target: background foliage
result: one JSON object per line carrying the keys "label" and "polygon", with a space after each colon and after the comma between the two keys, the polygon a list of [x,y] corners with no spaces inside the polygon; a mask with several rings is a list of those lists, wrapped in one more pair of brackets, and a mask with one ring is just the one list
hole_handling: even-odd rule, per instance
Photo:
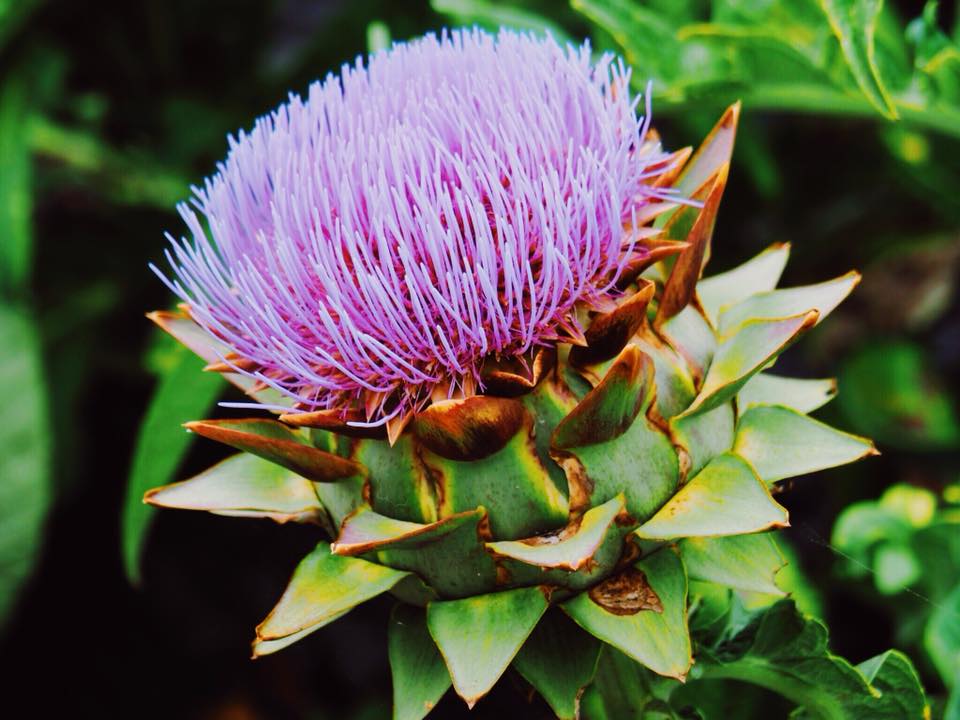
{"label": "background foliage", "polygon": [[[0,387],[0,651],[6,697],[56,682],[57,692],[33,695],[36,710],[67,696],[75,709],[163,717],[385,717],[390,698],[386,651],[387,601],[360,609],[306,643],[255,663],[247,661],[249,635],[313,540],[310,530],[171,512],[155,518],[139,501],[144,489],[203,468],[218,457],[215,447],[191,444],[178,423],[205,414],[225,388],[186,354],[154,334],[142,312],[172,302],[145,265],[162,257],[164,231],[181,232],[173,208],[225,153],[225,136],[359,53],[432,29],[463,23],[551,30],[559,38],[592,38],[595,48],[619,51],[633,66],[637,90],[653,81],[656,126],[672,148],[696,141],[731,100],[743,98],[744,112],[732,176],[715,239],[714,270],[730,267],[778,240],[795,244],[786,284],[798,284],[857,266],[866,274],[860,290],[808,341],[784,358],[784,373],[840,376],[840,399],[820,412],[826,420],[878,440],[882,458],[796,482],[786,498],[795,525],[787,534],[793,565],[780,575],[801,607],[831,627],[831,649],[857,663],[893,647],[910,653],[934,702],[934,716],[960,717],[960,665],[960,426],[956,402],[960,372],[960,77],[958,5],[867,0],[576,0],[390,2],[386,0],[162,1],[6,0],[0,4]],[[717,717],[768,717],[783,701],[709,676],[684,689],[714,698]],[[492,717],[526,700],[520,682],[503,686],[477,706],[472,717]],[[448,696],[436,715],[455,718],[466,711]],[[548,716],[545,706],[534,704],[530,716]]]}

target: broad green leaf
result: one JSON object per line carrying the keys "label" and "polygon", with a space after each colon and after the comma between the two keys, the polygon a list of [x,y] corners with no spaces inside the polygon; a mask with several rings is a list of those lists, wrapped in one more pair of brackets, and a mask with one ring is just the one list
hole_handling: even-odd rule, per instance
{"label": "broad green leaf", "polygon": [[[905,449],[932,450],[960,447],[960,420],[946,384],[930,366],[927,350],[919,344],[906,341],[869,344],[845,362],[840,374],[840,382],[843,389],[838,404],[844,415],[857,431],[876,438],[878,442]],[[883,388],[883,392],[877,392],[875,388]]]}
{"label": "broad green leaf", "polygon": [[697,284],[697,295],[709,319],[715,324],[722,310],[741,302],[755,294],[772,290],[776,287],[790,254],[790,245],[785,243],[773,245],[741,265],[720,274],[704,278]]}
{"label": "broad green leaf", "polygon": [[904,718],[927,718],[926,701],[919,677],[909,658],[904,654],[895,650],[889,650],[857,665],[857,669],[862,672],[873,688],[880,693],[880,702],[875,702],[877,717]]}
{"label": "broad green leaf", "polygon": [[689,579],[711,582],[743,591],[783,595],[783,591],[776,584],[774,576],[787,564],[770,532],[726,537],[704,537],[683,539],[678,545]]}
{"label": "broad green leaf", "polygon": [[388,650],[393,684],[393,720],[420,720],[428,714],[451,685],[451,679],[443,660],[427,628],[425,610],[400,603],[393,609],[388,630]]}
{"label": "broad green leaf", "polygon": [[30,314],[0,303],[0,392],[7,400],[0,410],[0,628],[13,607],[21,589],[30,576],[41,545],[43,528],[51,498],[47,394],[43,376],[40,345],[35,331],[36,321]]}
{"label": "broad green leaf", "polygon": [[684,486],[650,519],[634,532],[640,537],[651,539],[735,535],[756,532],[789,525],[787,511],[772,498],[767,488],[747,462],[735,454],[726,453],[715,458]]}
{"label": "broad green leaf", "polygon": [[617,518],[625,509],[624,495],[620,494],[609,501],[586,512],[570,532],[564,532],[544,537],[536,536],[530,539],[487,543],[487,548],[498,555],[508,557],[542,568],[564,568],[574,572],[590,562]]}
{"label": "broad green leaf", "polygon": [[[578,624],[594,636],[615,647],[658,674],[681,679],[686,676],[692,661],[690,640],[686,617],[687,580],[681,560],[671,548],[664,548],[648,556],[619,575],[608,579],[587,593],[581,593],[561,606]],[[630,598],[632,605],[625,608],[622,598]]]}
{"label": "broad green leaf", "polygon": [[139,430],[127,483],[122,519],[122,550],[127,577],[134,585],[140,581],[140,558],[147,530],[156,510],[143,502],[144,495],[148,490],[171,483],[195,436],[184,431],[182,424],[205,414],[225,388],[224,381],[216,374],[202,372],[204,363],[185,348],[176,345],[169,352],[167,365],[159,379]]}
{"label": "broad green leaf", "polygon": [[[17,297],[23,294],[30,276],[33,245],[31,226],[32,205],[31,184],[32,179],[30,149],[27,141],[30,89],[23,72],[5,72],[0,88],[0,157],[3,161],[0,176],[0,299]],[[0,44],[3,38],[3,16],[0,14]]]}
{"label": "broad green leaf", "polygon": [[849,67],[862,92],[874,107],[888,119],[897,119],[898,112],[880,76],[876,61],[875,35],[878,17],[882,8],[883,0],[819,0],[820,5],[827,17]]}
{"label": "broad green leaf", "polygon": [[826,627],[817,620],[798,613],[792,601],[784,600],[752,616],[749,621],[721,635],[721,641],[712,647],[702,646],[695,669],[697,677],[737,680],[761,686],[781,695],[805,709],[799,716],[830,720],[848,720],[852,718],[868,718],[879,720],[920,720],[924,716],[923,693],[916,676],[905,657],[897,653],[886,660],[867,662],[863,672],[828,650]]}
{"label": "broad green leaf", "polygon": [[532,587],[510,590],[456,600],[431,602],[427,608],[427,625],[447,665],[456,691],[471,707],[489,691],[507,668],[548,607],[547,599],[541,587]]}
{"label": "broad green leaf", "polygon": [[741,414],[753,407],[763,405],[781,405],[805,414],[812,412],[829,402],[837,393],[837,382],[831,379],[804,379],[785,377],[761,372],[750,379],[737,395],[737,408]]}
{"label": "broad green leaf", "polygon": [[707,411],[733,398],[752,376],[764,368],[816,322],[817,312],[811,312],[784,318],[751,320],[744,323],[720,343],[697,398],[684,414]]}
{"label": "broad green leaf", "polygon": [[960,686],[953,684],[960,676],[960,584],[958,584],[950,594],[934,611],[925,627],[923,641],[924,647],[945,684],[956,692],[960,691]]}
{"label": "broad green leaf", "polygon": [[842,432],[788,408],[775,406],[763,406],[749,409],[738,422],[734,451],[749,461],[763,480],[767,483],[849,463],[878,453],[869,440]]}
{"label": "broad green leaf", "polygon": [[721,312],[719,316],[718,329],[721,334],[726,334],[739,325],[749,320],[763,318],[780,318],[792,316],[812,310],[818,310],[817,323],[821,322],[828,315],[849,295],[860,280],[859,273],[851,272],[838,278],[813,285],[780,289],[756,294],[741,302]]}
{"label": "broad green leaf", "polygon": [[390,589],[408,573],[356,558],[342,557],[332,554],[327,543],[322,542],[300,562],[277,605],[257,628],[257,637],[264,640],[279,640],[324,622]]}
{"label": "broad green leaf", "polygon": [[215,513],[270,517],[280,521],[310,519],[323,510],[310,481],[280,466],[253,455],[242,453],[224,460],[191,479],[151,490],[144,497],[144,501],[156,506],[210,511]]}
{"label": "broad green leaf", "polygon": [[593,679],[602,644],[570,620],[568,616],[558,609],[554,608],[547,611],[513,661],[513,665],[520,673],[543,697],[560,720],[573,720],[579,717],[580,699],[584,689]]}

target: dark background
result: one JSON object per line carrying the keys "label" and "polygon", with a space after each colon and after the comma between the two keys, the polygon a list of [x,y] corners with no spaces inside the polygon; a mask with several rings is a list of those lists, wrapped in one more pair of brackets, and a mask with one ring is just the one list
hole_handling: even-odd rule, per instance
{"label": "dark background", "polygon": [[[15,72],[27,74],[34,106],[46,125],[68,134],[35,140],[32,192],[35,259],[29,295],[40,324],[51,409],[54,498],[35,571],[0,635],[0,685],[9,703],[20,697],[38,718],[60,711],[109,717],[290,718],[388,718],[390,685],[385,647],[389,601],[382,597],[282,653],[252,663],[248,658],[254,627],[271,608],[296,563],[316,542],[315,529],[186,513],[162,512],[148,537],[140,587],[131,587],[122,568],[120,521],[135,435],[157,378],[146,362],[156,337],[143,312],[172,302],[146,265],[162,258],[165,231],[182,231],[172,206],[225,155],[226,136],[366,49],[368,22],[381,19],[400,40],[450,23],[420,2],[206,1],[83,2],[50,0],[27,12],[0,44],[0,82]],[[956,397],[960,365],[960,306],[952,291],[957,269],[960,196],[949,185],[930,188],[932,176],[957,184],[958,140],[918,129],[938,176],[908,166],[895,150],[903,138],[880,118],[756,111],[746,105],[744,131],[761,140],[761,151],[737,157],[714,241],[713,270],[728,268],[775,241],[791,240],[795,250],[783,284],[822,280],[855,267],[867,272],[863,288],[777,370],[813,377],[839,375],[858,351],[896,340],[924,349],[923,391]],[[866,586],[841,581],[828,539],[837,513],[854,500],[877,497],[891,482],[906,481],[936,490],[960,478],[960,458],[954,446],[886,446],[881,439],[882,457],[796,482],[784,498],[795,524],[787,534],[832,630],[832,648],[856,662],[897,644],[895,618]],[[705,102],[693,119],[669,110],[655,123],[669,146],[688,144],[719,114],[720,104]],[[471,717],[514,717],[527,696],[519,683],[506,682],[476,708]],[[223,454],[210,442],[195,444],[177,477],[201,470]],[[946,296],[932,317],[917,323],[901,310],[924,300],[932,288]],[[857,431],[857,413],[836,402],[821,413],[823,418]],[[576,38],[590,33],[588,21],[564,7],[555,18]],[[436,717],[459,717],[466,709],[448,693]],[[893,3],[903,19],[920,14],[921,3]],[[924,679],[935,692],[939,682],[920,658]],[[529,717],[549,716],[543,706],[534,701]]]}

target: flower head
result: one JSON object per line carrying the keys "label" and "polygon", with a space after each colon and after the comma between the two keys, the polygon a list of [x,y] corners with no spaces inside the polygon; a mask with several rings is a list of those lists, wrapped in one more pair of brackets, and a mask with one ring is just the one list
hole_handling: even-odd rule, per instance
{"label": "flower head", "polygon": [[470,394],[483,385],[479,372],[484,359],[523,356],[533,349],[579,332],[574,306],[599,307],[616,292],[614,281],[636,253],[632,231],[641,207],[669,191],[656,187],[656,177],[670,168],[658,143],[646,139],[650,105],[641,117],[629,86],[629,72],[609,55],[593,60],[588,46],[563,48],[553,40],[502,31],[494,36],[474,29],[399,44],[311,86],[306,99],[296,96],[229,142],[229,156],[180,211],[194,239],[172,242],[170,285],[202,327],[232,349],[225,362],[286,394],[302,410],[362,407],[373,424],[420,407],[438,392]]}

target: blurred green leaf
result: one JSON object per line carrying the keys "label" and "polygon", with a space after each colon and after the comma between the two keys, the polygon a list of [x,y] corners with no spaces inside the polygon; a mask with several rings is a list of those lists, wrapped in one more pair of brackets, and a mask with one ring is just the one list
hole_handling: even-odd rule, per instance
{"label": "blurred green leaf", "polygon": [[41,5],[41,0],[0,0],[0,50],[9,39],[16,33],[30,15],[34,11]]}
{"label": "blurred green leaf", "polygon": [[32,208],[31,185],[31,165],[27,135],[29,115],[29,90],[26,76],[19,72],[14,72],[0,78],[0,171],[0,297],[13,297],[23,293],[28,280],[32,252],[31,219]]}
{"label": "blurred green leaf", "polygon": [[6,400],[0,408],[0,624],[11,609],[23,584],[30,576],[41,542],[44,521],[51,501],[47,398],[44,383],[39,342],[34,318],[28,313],[7,305],[0,306],[0,393]]}
{"label": "blurred green leaf", "polygon": [[876,544],[888,540],[898,541],[906,537],[910,527],[899,516],[871,501],[865,501],[852,504],[845,509],[838,518],[833,528],[832,543],[839,550],[846,554],[852,564],[845,571],[855,576],[866,576],[872,571],[870,554]]}
{"label": "blurred green leaf", "polygon": [[934,612],[926,626],[924,634],[924,646],[946,686],[953,689],[955,693],[960,690],[960,686],[955,685],[955,681],[960,675],[960,584],[958,584],[946,599]]}
{"label": "blurred green leaf", "polygon": [[139,564],[146,533],[156,509],[144,504],[143,497],[147,490],[172,482],[179,467],[195,437],[182,428],[183,423],[203,416],[224,389],[225,383],[218,373],[203,372],[205,362],[185,348],[176,343],[165,360],[166,367],[160,377],[140,428],[133,455],[122,514],[122,551],[127,577],[136,585],[141,577]]}
{"label": "blurred green leaf", "polygon": [[530,10],[515,6],[511,3],[501,3],[494,0],[431,0],[431,6],[435,12],[450,16],[458,26],[480,25],[491,30],[496,30],[502,27],[539,32],[549,31],[558,42],[567,42],[571,39],[563,28],[546,17]]}
{"label": "blurred green leaf", "polygon": [[[138,157],[120,152],[106,143],[94,134],[56,124],[47,118],[36,118],[31,124],[27,143],[32,151],[62,164],[85,179],[84,187],[93,186],[96,191],[118,204],[143,205],[169,210],[189,192],[189,183],[185,178],[151,157]],[[89,183],[89,175],[97,182]]]}
{"label": "blurred green leaf", "polygon": [[839,380],[839,406],[849,422],[857,432],[873,437],[880,444],[910,450],[950,449],[960,445],[960,421],[942,382],[928,365],[925,348],[910,341],[872,343],[849,358],[842,367]]}
{"label": "blurred green leaf", "polygon": [[878,111],[890,119],[897,119],[898,113],[883,82],[880,77],[876,62],[876,49],[874,41],[878,17],[883,5],[882,0],[819,0],[821,6],[839,43],[848,65],[861,90]]}
{"label": "blurred green leaf", "polygon": [[[944,712],[943,720],[960,720],[960,690],[954,689],[950,694]],[[953,683],[954,688],[960,687],[960,673],[958,673]]]}
{"label": "blurred green leaf", "polygon": [[922,572],[920,561],[908,546],[892,543],[886,543],[877,549],[874,561],[875,582],[878,590],[883,594],[890,595],[900,592],[908,587],[918,580]]}
{"label": "blurred green leaf", "polygon": [[935,495],[927,490],[906,485],[895,485],[887,489],[879,501],[865,501],[852,504],[841,513],[834,526],[832,544],[849,560],[844,572],[853,577],[863,577],[872,574],[878,591],[888,595],[900,592],[921,579],[925,565],[920,558],[925,556],[911,543],[916,530],[927,527],[934,521],[937,501]]}
{"label": "blurred green leaf", "polygon": [[940,28],[937,21],[938,2],[931,1],[926,4],[922,15],[910,23],[906,30],[906,36],[914,48],[914,62],[917,69],[927,76],[939,94],[956,102],[960,93],[960,49]]}
{"label": "blurred green leaf", "polygon": [[391,33],[388,25],[381,21],[372,21],[367,26],[367,30],[366,34],[367,40],[367,49],[368,53],[375,53],[379,51],[390,47],[391,43]]}
{"label": "blurred green leaf", "polygon": [[651,79],[654,83],[654,90],[658,95],[670,92],[670,83],[678,74],[677,66],[680,60],[681,48],[676,36],[676,26],[660,14],[629,0],[613,0],[609,3],[596,0],[571,0],[571,6],[612,37],[627,61],[634,69],[633,81],[641,85]]}

